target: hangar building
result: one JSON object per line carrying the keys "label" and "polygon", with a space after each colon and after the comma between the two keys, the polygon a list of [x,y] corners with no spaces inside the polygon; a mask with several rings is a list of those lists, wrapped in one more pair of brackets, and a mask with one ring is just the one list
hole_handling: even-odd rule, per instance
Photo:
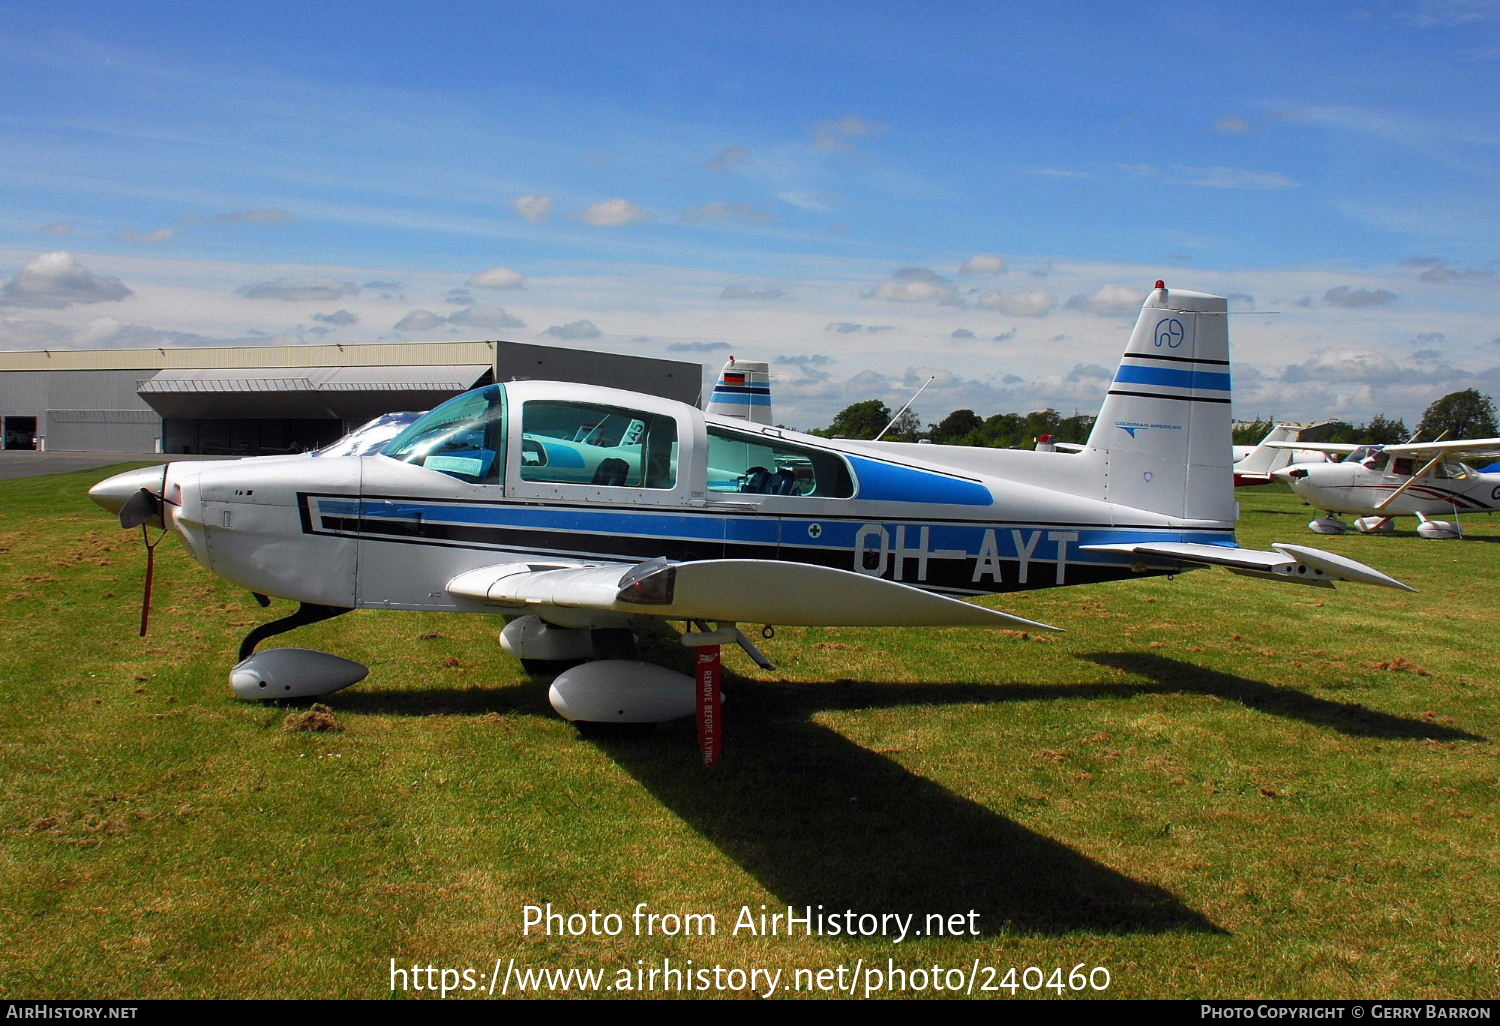
{"label": "hangar building", "polygon": [[237,456],[301,451],[325,445],[381,413],[429,409],[464,390],[496,381],[542,379],[608,385],[695,403],[700,395],[702,370],[698,364],[501,341],[472,341],[122,350],[50,350],[0,353],[0,408],[6,449],[188,453]]}

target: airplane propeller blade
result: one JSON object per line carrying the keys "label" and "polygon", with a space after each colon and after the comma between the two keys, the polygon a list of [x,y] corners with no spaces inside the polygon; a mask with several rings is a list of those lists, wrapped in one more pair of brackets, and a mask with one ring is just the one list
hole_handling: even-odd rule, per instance
{"label": "airplane propeller blade", "polygon": [[144,581],[139,637],[147,637],[154,580],[154,550],[161,540],[160,536],[155,543],[148,540],[146,526],[142,523],[142,535],[146,550],[147,558],[146,569]]}
{"label": "airplane propeller blade", "polygon": [[[147,637],[154,580],[154,560],[155,548],[166,537],[167,531],[163,508],[168,470],[168,465],[163,465],[159,490],[155,493],[143,487],[130,497],[121,509],[120,520],[122,527],[127,529],[140,526],[147,557],[139,632],[140,637]],[[159,518],[164,529],[154,542],[150,541],[148,523]]]}
{"label": "airplane propeller blade", "polygon": [[161,498],[145,488],[141,488],[128,499],[120,511],[119,518],[122,529],[132,529],[142,525],[157,516],[161,510]]}

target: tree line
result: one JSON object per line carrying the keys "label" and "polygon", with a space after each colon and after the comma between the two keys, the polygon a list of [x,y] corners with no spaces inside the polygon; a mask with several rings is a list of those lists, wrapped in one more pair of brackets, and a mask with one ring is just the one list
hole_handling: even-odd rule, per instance
{"label": "tree line", "polygon": [[[924,428],[918,416],[909,409],[896,418],[886,404],[875,398],[850,405],[837,414],[830,425],[810,432],[819,436],[869,440],[881,435],[882,440],[1007,448],[1028,448],[1042,435],[1052,435],[1056,440],[1082,443],[1088,438],[1096,417],[1077,413],[1067,417],[1051,408],[1031,413],[998,413],[983,419],[971,409],[958,409]],[[1387,418],[1382,412],[1363,424],[1335,420],[1306,433],[1303,440],[1361,444],[1394,444],[1410,440],[1415,435],[1428,442],[1442,435],[1454,439],[1495,437],[1499,434],[1495,402],[1473,388],[1446,395],[1429,406],[1414,432],[1401,419]],[[1234,426],[1233,444],[1256,445],[1272,428],[1277,420],[1267,416]]]}

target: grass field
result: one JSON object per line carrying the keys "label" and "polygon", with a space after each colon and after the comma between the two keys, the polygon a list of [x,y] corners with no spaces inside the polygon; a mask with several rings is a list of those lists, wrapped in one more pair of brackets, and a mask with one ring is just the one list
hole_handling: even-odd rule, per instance
{"label": "grass field", "polygon": [[[289,731],[307,710],[237,702],[226,685],[240,636],[273,614],[195,565],[172,539],[161,546],[152,636],[135,637],[143,559],[138,541],[85,498],[96,472],[0,483],[0,616],[0,997],[388,997],[392,964],[490,972],[495,964],[615,972],[662,966],[783,970],[777,996],[791,996],[796,969],[980,967],[977,984],[1004,987],[1006,968],[1107,968],[1109,997],[1496,997],[1500,693],[1496,661],[1500,523],[1475,517],[1462,544],[1397,536],[1313,539],[1307,509],[1280,487],[1241,491],[1243,544],[1313,543],[1370,563],[1421,589],[1414,594],[1347,584],[1335,592],[1252,581],[1220,572],[996,598],[997,606],[1068,629],[1060,636],[957,630],[783,629],[764,647],[779,669],[768,674],[726,649],[728,744],[722,765],[702,768],[688,722],[643,737],[585,738],[550,712],[544,690],[497,646],[498,619],[361,611],[276,642],[325,649],[369,664],[370,679],[327,700],[337,731]],[[914,940],[733,934],[739,912],[821,906],[828,913],[968,913],[979,934]],[[557,912],[621,915],[620,936],[524,934],[524,906],[550,903]],[[648,912],[716,916],[715,936],[638,935],[629,914],[643,901]],[[662,657],[685,663],[683,650],[664,639]]]}

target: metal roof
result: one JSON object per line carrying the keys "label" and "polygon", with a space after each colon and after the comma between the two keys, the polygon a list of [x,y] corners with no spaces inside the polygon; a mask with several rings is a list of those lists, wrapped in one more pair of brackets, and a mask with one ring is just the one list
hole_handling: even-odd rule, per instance
{"label": "metal roof", "polygon": [[496,341],[461,341],[457,342],[412,342],[164,348],[71,350],[64,349],[0,352],[0,371],[22,371],[137,369],[141,370],[211,368],[284,368],[493,364]]}
{"label": "metal roof", "polygon": [[341,368],[204,368],[164,369],[138,384],[137,393],[163,418],[187,419],[237,417],[323,418],[360,419],[399,409],[427,409],[460,392],[466,391],[492,372],[488,363],[431,367],[410,366]]}

